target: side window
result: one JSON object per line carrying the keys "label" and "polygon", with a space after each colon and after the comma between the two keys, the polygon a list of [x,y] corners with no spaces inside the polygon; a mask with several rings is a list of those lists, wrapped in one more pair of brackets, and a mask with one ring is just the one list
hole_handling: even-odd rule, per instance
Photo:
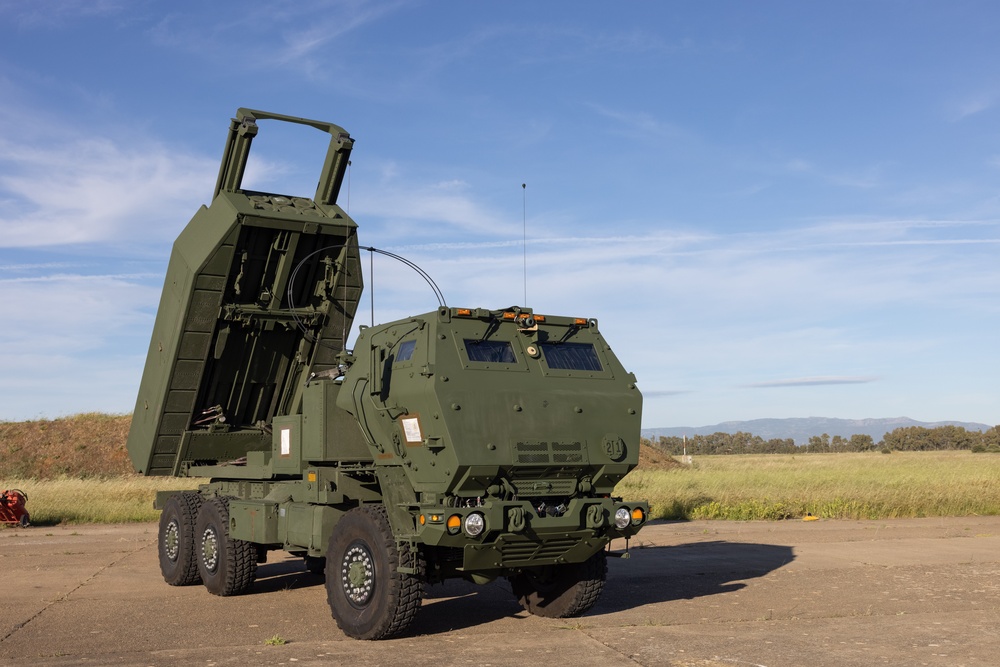
{"label": "side window", "polygon": [[510,341],[498,341],[469,339],[465,339],[464,342],[467,355],[470,361],[475,362],[504,363],[516,363],[516,358]]}
{"label": "side window", "polygon": [[412,359],[416,345],[416,340],[409,340],[401,342],[398,346],[395,358],[395,363],[409,361]]}
{"label": "side window", "polygon": [[587,371],[603,371],[602,365],[593,344],[587,343],[542,343],[540,346],[549,369]]}

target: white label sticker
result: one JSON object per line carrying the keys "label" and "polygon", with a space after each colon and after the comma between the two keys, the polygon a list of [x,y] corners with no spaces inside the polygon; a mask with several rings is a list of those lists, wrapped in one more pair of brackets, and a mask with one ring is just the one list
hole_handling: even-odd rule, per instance
{"label": "white label sticker", "polygon": [[401,420],[403,427],[405,438],[408,443],[418,443],[422,442],[422,437],[418,417],[408,417]]}
{"label": "white label sticker", "polygon": [[280,436],[280,456],[290,456],[290,434],[291,430],[289,426],[281,429]]}

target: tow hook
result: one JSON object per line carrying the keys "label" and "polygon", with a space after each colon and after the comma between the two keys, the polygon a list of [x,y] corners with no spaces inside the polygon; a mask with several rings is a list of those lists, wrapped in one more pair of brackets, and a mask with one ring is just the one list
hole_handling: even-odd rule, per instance
{"label": "tow hook", "polygon": [[629,547],[629,538],[625,537],[626,545],[624,552],[614,552],[610,551],[610,542],[609,545],[609,550],[607,554],[608,557],[617,558],[628,559],[630,558]]}

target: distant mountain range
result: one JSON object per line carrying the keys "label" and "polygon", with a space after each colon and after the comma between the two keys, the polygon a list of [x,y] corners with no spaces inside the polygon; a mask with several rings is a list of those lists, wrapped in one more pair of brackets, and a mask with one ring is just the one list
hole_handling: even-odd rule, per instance
{"label": "distant mountain range", "polygon": [[923,422],[904,417],[854,420],[833,418],[812,417],[808,418],[762,419],[723,422],[715,425],[695,427],[673,427],[642,429],[642,437],[654,439],[659,437],[709,435],[717,432],[732,433],[743,432],[759,436],[765,440],[793,438],[797,445],[806,444],[810,437],[825,434],[847,438],[855,434],[869,434],[877,444],[886,433],[897,428],[915,426],[934,428],[947,425],[959,426],[971,431],[985,431],[993,426],[987,424],[953,421]]}

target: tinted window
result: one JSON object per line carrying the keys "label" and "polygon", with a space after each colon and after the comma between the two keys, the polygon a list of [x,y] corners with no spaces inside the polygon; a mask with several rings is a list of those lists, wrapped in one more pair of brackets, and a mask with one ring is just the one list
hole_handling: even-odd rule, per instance
{"label": "tinted window", "polygon": [[395,362],[399,362],[408,361],[412,359],[415,348],[416,340],[407,340],[399,344],[395,360]]}
{"label": "tinted window", "polygon": [[594,346],[586,343],[576,343],[548,344],[542,343],[541,348],[549,369],[556,369],[590,371],[603,371],[602,366]]}
{"label": "tinted window", "polygon": [[516,359],[510,342],[504,341],[496,341],[465,339],[464,343],[469,360],[475,362],[506,363],[516,363]]}

